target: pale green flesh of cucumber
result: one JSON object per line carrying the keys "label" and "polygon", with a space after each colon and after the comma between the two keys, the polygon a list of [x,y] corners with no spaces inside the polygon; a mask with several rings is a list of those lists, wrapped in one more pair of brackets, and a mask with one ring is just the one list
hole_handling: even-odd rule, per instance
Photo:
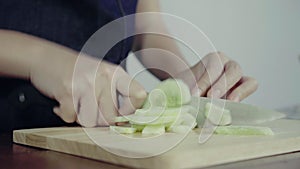
{"label": "pale green flesh of cucumber", "polygon": [[182,80],[174,79],[167,79],[159,84],[156,88],[149,93],[149,97],[146,100],[143,106],[143,109],[147,109],[151,107],[169,107],[167,108],[174,107],[179,107],[190,102],[191,100],[191,96],[189,88]]}
{"label": "pale green flesh of cucumber", "polygon": [[136,132],[138,130],[136,128],[128,127],[114,126],[110,126],[110,130],[121,134],[131,134]]}
{"label": "pale green flesh of cucumber", "polygon": [[160,135],[165,133],[165,126],[163,125],[155,125],[151,126],[153,125],[147,125],[149,126],[144,126],[146,127],[142,130],[142,134],[145,135]]}
{"label": "pale green flesh of cucumber", "polygon": [[137,109],[134,114],[126,116],[120,116],[115,118],[115,122],[129,122],[132,127],[111,126],[111,130],[124,134],[130,134],[136,132],[142,132],[142,134],[162,134],[166,131],[177,133],[187,133],[196,126],[196,117],[201,117],[203,122],[207,119],[213,124],[218,126],[214,132],[217,134],[234,135],[272,135],[274,134],[271,129],[266,127],[244,126],[224,126],[232,124],[232,119],[230,111],[211,103],[206,103],[203,113],[199,113],[193,106],[185,105],[191,101],[191,95],[188,86],[183,81],[174,79],[167,79],[159,84],[155,89],[150,92],[144,104],[142,109]]}
{"label": "pale green flesh of cucumber", "polygon": [[219,107],[218,106],[211,103],[207,103],[205,106],[205,109],[204,114],[207,119],[212,123],[215,125],[221,125],[219,126],[230,125],[232,123],[232,119],[230,111],[226,109]]}
{"label": "pale green flesh of cucumber", "polygon": [[145,125],[132,124],[131,127],[136,129],[137,132],[141,132],[145,127]]}
{"label": "pale green flesh of cucumber", "polygon": [[214,132],[217,134],[228,135],[274,135],[273,131],[268,127],[264,127],[250,126],[218,126],[215,130]]}
{"label": "pale green flesh of cucumber", "polygon": [[193,126],[192,129],[190,126],[184,125],[176,125],[178,126],[173,126],[169,131],[176,133],[180,133],[183,134],[187,133],[192,130]]}

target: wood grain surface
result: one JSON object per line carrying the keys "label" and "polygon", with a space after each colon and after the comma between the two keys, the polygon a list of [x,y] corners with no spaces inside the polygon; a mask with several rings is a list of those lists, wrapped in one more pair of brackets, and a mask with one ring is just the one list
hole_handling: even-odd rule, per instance
{"label": "wood grain surface", "polygon": [[[296,120],[290,120],[283,119],[259,124],[262,126],[270,126],[275,133],[275,136],[235,136],[213,135],[205,144],[198,144],[199,129],[193,131],[186,137],[179,144],[168,151],[159,155],[145,158],[132,158],[116,155],[119,154],[131,156],[138,155],[146,155],[150,156],[159,151],[161,147],[169,145],[171,140],[178,139],[178,134],[172,133],[168,133],[158,137],[151,142],[152,140],[144,142],[136,146],[135,141],[144,136],[138,135],[132,135],[133,139],[129,137],[122,137],[116,133],[110,132],[108,128],[73,128],[69,127],[49,128],[20,130],[14,131],[13,139],[15,143],[23,144],[52,150],[94,159],[120,165],[138,168],[198,168],[222,164],[239,161],[281,154],[300,150],[300,121]],[[100,140],[102,147],[98,146]]]}

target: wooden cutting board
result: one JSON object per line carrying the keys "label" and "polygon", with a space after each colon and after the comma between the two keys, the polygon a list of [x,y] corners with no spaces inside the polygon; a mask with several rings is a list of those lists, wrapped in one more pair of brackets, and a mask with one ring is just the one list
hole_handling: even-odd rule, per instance
{"label": "wooden cutting board", "polygon": [[[146,158],[130,158],[116,155],[107,151],[108,149],[116,153],[120,152],[129,156],[136,155],[142,155],[146,156],[154,153],[163,146],[169,144],[171,140],[177,139],[178,134],[172,133],[168,133],[161,136],[152,142],[145,142],[136,146],[131,139],[120,139],[116,133],[110,132],[108,128],[94,128],[84,129],[79,127],[75,128],[66,127],[56,128],[31,129],[14,131],[14,142],[18,143],[52,150],[80,156],[126,166],[138,168],[197,168],[256,158],[291,152],[300,150],[300,121],[294,120],[281,119],[260,124],[260,126],[270,126],[275,133],[275,136],[235,136],[213,135],[205,144],[199,144],[198,139],[200,131],[196,130],[192,131],[187,137],[176,146],[163,154]],[[97,137],[102,140],[102,148],[93,142],[89,136],[94,139]]]}

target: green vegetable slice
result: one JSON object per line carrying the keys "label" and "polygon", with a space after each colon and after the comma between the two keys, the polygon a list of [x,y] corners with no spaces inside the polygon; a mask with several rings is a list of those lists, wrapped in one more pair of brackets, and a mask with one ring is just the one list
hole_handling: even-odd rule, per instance
{"label": "green vegetable slice", "polygon": [[130,124],[147,125],[164,125],[169,123],[173,123],[171,122],[176,121],[177,117],[175,116],[164,116],[160,117],[152,116],[154,117],[146,116],[140,116],[136,115],[138,116],[132,116],[129,122]]}
{"label": "green vegetable slice", "polygon": [[183,125],[177,125],[170,128],[170,130],[171,132],[184,134],[187,133],[192,130],[191,126]]}
{"label": "green vegetable slice", "polygon": [[145,127],[142,132],[143,135],[160,135],[165,133],[165,126],[163,125],[148,125],[150,126],[145,126]]}
{"label": "green vegetable slice", "polygon": [[218,126],[215,130],[214,132],[217,134],[230,135],[274,135],[273,131],[268,127],[249,126],[248,126]]}
{"label": "green vegetable slice", "polygon": [[148,109],[138,109],[135,111],[135,115],[148,116],[176,116],[180,113],[188,113],[190,111],[191,107],[192,106],[180,106],[182,107],[170,108],[156,107],[152,107]]}
{"label": "green vegetable slice", "polygon": [[[148,98],[144,104],[143,109],[137,109],[134,114],[126,116],[120,116],[115,118],[115,122],[128,122],[131,124],[131,128],[127,128],[111,127],[111,129],[120,130],[119,133],[127,133],[139,131],[142,131],[142,134],[164,134],[166,129],[173,132],[179,132],[181,133],[189,131],[196,126],[196,119],[197,112],[188,105],[184,105],[191,101],[191,96],[190,91],[188,87],[183,81],[175,79],[168,79],[159,84],[155,89],[150,92]],[[189,114],[192,113],[193,115]]]}
{"label": "green vegetable slice", "polygon": [[131,134],[136,132],[138,130],[136,128],[128,127],[114,126],[110,126],[110,130],[116,132],[120,133],[121,134]]}
{"label": "green vegetable slice", "polygon": [[135,131],[140,132],[145,128],[145,125],[132,124],[131,126],[132,128],[136,128],[137,130]]}
{"label": "green vegetable slice", "polygon": [[207,119],[212,123],[215,125],[219,125],[221,126],[228,125],[232,123],[232,119],[230,111],[226,109],[220,107],[211,103],[207,103],[205,106],[205,109],[204,114]]}
{"label": "green vegetable slice", "polygon": [[168,79],[158,84],[158,85],[155,89],[150,92],[149,95],[144,104],[143,107],[145,109],[152,107],[168,107],[166,108],[175,107],[179,107],[190,102],[191,100],[191,96],[189,88],[182,80],[176,79]]}

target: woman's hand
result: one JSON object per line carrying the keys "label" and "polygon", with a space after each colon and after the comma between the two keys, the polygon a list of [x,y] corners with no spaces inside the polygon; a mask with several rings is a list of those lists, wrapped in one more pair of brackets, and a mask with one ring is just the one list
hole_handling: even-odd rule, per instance
{"label": "woman's hand", "polygon": [[[54,112],[66,122],[72,122],[76,121],[85,127],[104,126],[114,123],[114,117],[120,114],[125,115],[131,113],[142,105],[147,95],[142,86],[134,80],[119,66],[103,61],[84,55],[78,57],[73,55],[57,52],[59,53],[52,53],[52,57],[43,57],[43,59],[37,60],[30,70],[30,79],[36,88],[46,95],[58,101],[60,106],[54,108]],[[118,105],[117,94],[123,96],[123,103],[119,109]]]}
{"label": "woman's hand", "polygon": [[243,76],[241,67],[235,61],[231,60],[222,53],[220,51],[215,53],[211,53],[207,55],[199,62],[190,69],[183,72],[178,75],[178,77],[184,80],[191,87],[191,91],[193,95],[204,96],[218,98],[222,98],[238,102],[242,100],[251,94],[256,90],[258,86],[257,82],[254,78]]}
{"label": "woman's hand", "polygon": [[[107,125],[113,123],[115,116],[119,114],[125,115],[131,113],[142,105],[147,94],[141,85],[134,80],[119,66],[87,56],[88,55],[80,55],[78,58],[78,53],[70,49],[43,39],[18,32],[3,30],[0,29],[0,75],[25,79],[30,80],[37,89],[45,95],[59,102],[59,107],[54,107],[54,112],[66,122],[72,122],[76,121],[86,127]],[[123,104],[118,108],[117,95],[123,96]]]}

